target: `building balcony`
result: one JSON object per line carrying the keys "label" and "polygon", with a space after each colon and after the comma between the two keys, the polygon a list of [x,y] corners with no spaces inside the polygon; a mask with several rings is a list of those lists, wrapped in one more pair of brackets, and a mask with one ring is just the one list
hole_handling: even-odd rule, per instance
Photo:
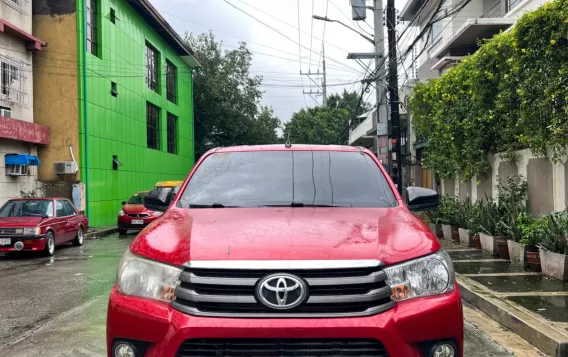
{"label": "building balcony", "polygon": [[367,148],[372,147],[373,143],[373,126],[374,122],[373,118],[376,111],[372,109],[372,111],[358,117],[358,119],[364,119],[362,122],[350,131],[349,138],[349,146],[359,146]]}

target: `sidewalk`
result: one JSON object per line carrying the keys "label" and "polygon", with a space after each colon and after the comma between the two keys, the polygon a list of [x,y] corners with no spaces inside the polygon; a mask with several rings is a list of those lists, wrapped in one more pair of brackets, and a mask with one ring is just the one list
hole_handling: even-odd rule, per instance
{"label": "sidewalk", "polygon": [[86,233],[84,238],[87,239],[98,239],[111,234],[115,233],[119,230],[118,229],[116,225],[112,225],[112,226],[89,227],[88,233]]}
{"label": "sidewalk", "polygon": [[448,240],[440,239],[440,241],[452,259],[463,299],[536,347],[548,355],[554,357],[568,356],[568,284],[541,274],[528,271],[521,266],[502,259],[497,259],[479,250],[462,246]]}

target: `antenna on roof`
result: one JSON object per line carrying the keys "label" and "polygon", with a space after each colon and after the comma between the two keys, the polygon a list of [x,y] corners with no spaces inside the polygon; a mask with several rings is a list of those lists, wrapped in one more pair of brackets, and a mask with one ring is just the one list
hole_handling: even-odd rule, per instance
{"label": "antenna on roof", "polygon": [[288,136],[286,140],[285,145],[286,148],[290,148],[292,145],[290,141],[290,130],[288,133]]}

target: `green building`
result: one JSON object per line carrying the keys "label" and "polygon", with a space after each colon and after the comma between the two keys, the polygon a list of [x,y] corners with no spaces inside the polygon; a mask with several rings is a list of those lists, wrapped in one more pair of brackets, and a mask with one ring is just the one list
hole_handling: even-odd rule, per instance
{"label": "green building", "polygon": [[[51,131],[51,143],[37,152],[42,164],[38,170],[39,179],[48,193],[74,197],[87,212],[91,226],[114,225],[122,202],[138,191],[150,190],[157,181],[184,179],[194,164],[192,72],[199,64],[191,49],[159,14],[147,0],[33,0],[33,33],[48,43],[48,47],[34,57],[34,114],[36,123],[49,126]],[[77,191],[85,194],[77,197]],[[75,161],[78,170],[73,169]],[[59,163],[64,161],[66,168]]]}

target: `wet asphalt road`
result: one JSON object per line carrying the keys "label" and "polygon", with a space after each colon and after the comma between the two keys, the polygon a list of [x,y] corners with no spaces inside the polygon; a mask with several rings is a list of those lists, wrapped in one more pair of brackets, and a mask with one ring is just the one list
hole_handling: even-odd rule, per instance
{"label": "wet asphalt road", "polygon": [[[0,256],[0,356],[5,357],[106,357],[105,338],[105,325],[108,294],[115,280],[116,269],[122,255],[135,235],[121,236],[115,234],[100,240],[86,241],[83,247],[66,246],[59,248],[52,259],[38,256]],[[466,334],[465,356],[478,356],[509,357],[514,355],[488,336],[501,332],[497,326],[490,332],[483,331],[483,325],[489,326],[490,322],[478,317],[473,323],[466,320]],[[519,345],[513,335],[511,345]],[[530,356],[518,351],[516,355]]]}

